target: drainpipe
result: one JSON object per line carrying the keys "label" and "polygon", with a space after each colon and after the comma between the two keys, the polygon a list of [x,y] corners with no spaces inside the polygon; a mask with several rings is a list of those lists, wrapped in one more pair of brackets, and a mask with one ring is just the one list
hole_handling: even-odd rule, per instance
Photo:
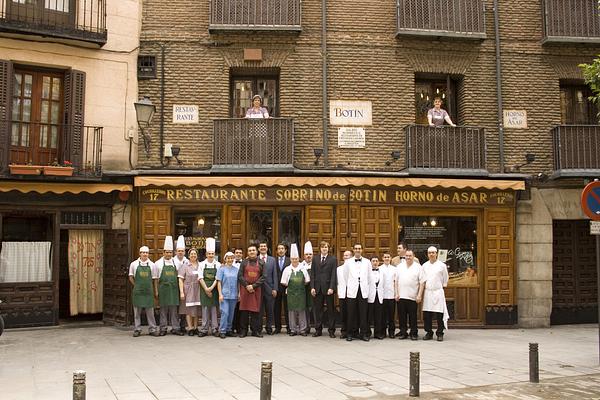
{"label": "drainpipe", "polygon": [[323,124],[323,155],[324,167],[328,167],[328,108],[327,85],[327,8],[327,0],[322,0],[322,80],[323,102],[322,116]]}
{"label": "drainpipe", "polygon": [[500,44],[499,21],[498,0],[494,0],[493,4],[494,10],[495,45],[496,57],[496,77],[497,97],[498,119],[499,147],[499,151],[500,173],[504,173],[504,140],[503,117],[502,79],[501,55]]}
{"label": "drainpipe", "polygon": [[163,168],[168,165],[164,162],[164,111],[165,89],[165,48],[164,44],[159,44],[161,49],[161,73],[160,106],[160,162]]}

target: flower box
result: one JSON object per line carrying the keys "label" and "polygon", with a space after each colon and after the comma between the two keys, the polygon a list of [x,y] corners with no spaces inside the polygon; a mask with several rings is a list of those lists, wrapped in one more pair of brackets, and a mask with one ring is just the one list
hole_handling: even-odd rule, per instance
{"label": "flower box", "polygon": [[41,174],[44,167],[43,166],[35,165],[28,165],[11,164],[9,165],[10,171],[10,173],[14,175],[39,175]]}
{"label": "flower box", "polygon": [[43,174],[45,175],[60,176],[72,176],[73,174],[74,168],[72,167],[56,166],[44,166],[43,169]]}

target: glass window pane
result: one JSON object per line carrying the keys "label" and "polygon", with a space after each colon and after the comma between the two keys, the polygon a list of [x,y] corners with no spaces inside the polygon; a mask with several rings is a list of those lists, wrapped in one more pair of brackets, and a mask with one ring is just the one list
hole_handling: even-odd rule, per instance
{"label": "glass window pane", "polygon": [[69,12],[69,1],[71,0],[45,0],[45,8],[50,10],[64,12]]}
{"label": "glass window pane", "polygon": [[12,113],[12,119],[17,121],[20,120],[21,106],[21,100],[18,98],[13,98]]}
{"label": "glass window pane", "polygon": [[250,243],[258,245],[261,242],[266,242],[269,249],[272,249],[273,229],[273,212],[270,210],[250,210],[249,215],[249,227],[248,238]]}
{"label": "glass window pane", "polygon": [[404,242],[408,248],[413,250],[415,255],[419,260],[421,264],[427,261],[427,249],[430,245],[438,248],[439,260],[447,264],[450,279],[449,286],[475,286],[479,284],[478,277],[479,270],[477,263],[477,218],[473,216],[448,217],[442,216],[399,216],[398,242]]}
{"label": "glass window pane", "polygon": [[50,147],[55,149],[57,148],[58,132],[58,127],[56,126],[52,126],[51,129]]}
{"label": "glass window pane", "polygon": [[61,86],[61,80],[58,78],[53,78],[52,83],[52,99],[55,100],[59,100],[60,96]]}
{"label": "glass window pane", "polygon": [[24,97],[31,97],[32,93],[32,76],[33,75],[25,74],[24,94]]}
{"label": "glass window pane", "polygon": [[216,259],[220,261],[218,256],[222,254],[221,249],[221,209],[210,209],[193,212],[179,212],[175,214],[175,232],[179,235],[184,235],[186,243],[186,248],[196,248],[198,251],[198,257],[200,261],[204,260],[206,256],[205,245],[206,238],[211,237],[215,238],[216,244]]}
{"label": "glass window pane", "polygon": [[56,124],[60,123],[59,122],[59,110],[60,104],[57,102],[52,102],[51,119],[51,123]]}
{"label": "glass window pane", "polygon": [[41,121],[44,122],[48,122],[49,108],[49,101],[47,100],[43,100],[41,103]]}
{"label": "glass window pane", "polygon": [[12,124],[11,141],[11,146],[18,146],[19,144],[19,123],[14,123]]}
{"label": "glass window pane", "polygon": [[46,125],[41,125],[40,128],[40,147],[44,148],[47,147],[47,143],[48,143],[47,139],[48,135],[48,126]]}
{"label": "glass window pane", "polygon": [[237,118],[241,118],[245,117],[247,109],[251,106],[252,88],[252,81],[246,80],[242,80],[238,81],[235,81],[234,85],[233,102],[233,112],[232,117]]}
{"label": "glass window pane", "polygon": [[22,74],[18,73],[15,73],[14,76],[14,85],[13,83],[14,91],[14,96],[21,96],[22,92]]}
{"label": "glass window pane", "polygon": [[22,124],[21,127],[21,146],[27,147],[28,145],[29,147],[29,131],[30,125],[28,124]]}
{"label": "glass window pane", "polygon": [[47,76],[44,76],[43,78],[42,93],[42,98],[44,99],[48,99],[50,96],[50,84],[51,78]]}
{"label": "glass window pane", "polygon": [[289,210],[285,211],[281,210],[278,213],[278,235],[277,244],[284,243],[289,248],[292,243],[296,243],[299,245],[303,243],[300,236],[301,230],[301,210]]}
{"label": "glass window pane", "polygon": [[257,94],[261,95],[263,99],[263,106],[267,108],[271,116],[278,116],[274,114],[277,109],[277,105],[276,80],[274,79],[259,79],[257,82]]}
{"label": "glass window pane", "polygon": [[31,121],[31,99],[24,99],[23,102],[23,106],[22,121],[27,121],[27,122]]}

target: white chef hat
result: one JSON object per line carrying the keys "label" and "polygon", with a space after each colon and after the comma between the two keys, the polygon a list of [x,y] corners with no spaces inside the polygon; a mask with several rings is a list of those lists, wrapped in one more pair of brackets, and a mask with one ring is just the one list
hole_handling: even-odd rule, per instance
{"label": "white chef hat", "polygon": [[437,253],[438,250],[437,249],[435,246],[430,246],[427,250],[428,252],[432,251]]}
{"label": "white chef hat", "polygon": [[291,244],[290,253],[290,257],[293,258],[299,258],[298,249],[296,243],[292,243],[294,244]]}
{"label": "white chef hat", "polygon": [[185,250],[186,246],[185,245],[185,239],[183,235],[179,235],[177,240],[176,249],[177,250],[181,249]]}
{"label": "white chef hat", "polygon": [[313,250],[312,243],[309,241],[307,241],[304,246],[304,254],[313,254]]}
{"label": "white chef hat", "polygon": [[168,251],[173,251],[173,240],[172,236],[166,236],[164,241],[164,245],[163,250]]}
{"label": "white chef hat", "polygon": [[149,252],[149,250],[148,246],[144,246],[140,247],[139,251],[140,253],[143,252]]}
{"label": "white chef hat", "polygon": [[207,238],[206,241],[206,248],[205,246],[206,252],[215,252],[216,247],[216,243],[214,238]]}

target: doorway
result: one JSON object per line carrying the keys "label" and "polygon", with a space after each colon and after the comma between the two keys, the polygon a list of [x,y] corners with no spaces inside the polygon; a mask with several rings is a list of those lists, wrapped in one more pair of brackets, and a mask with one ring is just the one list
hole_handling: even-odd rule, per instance
{"label": "doorway", "polygon": [[270,255],[274,255],[278,243],[284,243],[288,249],[289,256],[289,248],[292,243],[296,243],[300,251],[303,247],[302,235],[303,219],[302,208],[276,207],[262,207],[258,208],[249,208],[247,214],[247,243],[257,245],[261,242],[266,242],[269,250]]}

